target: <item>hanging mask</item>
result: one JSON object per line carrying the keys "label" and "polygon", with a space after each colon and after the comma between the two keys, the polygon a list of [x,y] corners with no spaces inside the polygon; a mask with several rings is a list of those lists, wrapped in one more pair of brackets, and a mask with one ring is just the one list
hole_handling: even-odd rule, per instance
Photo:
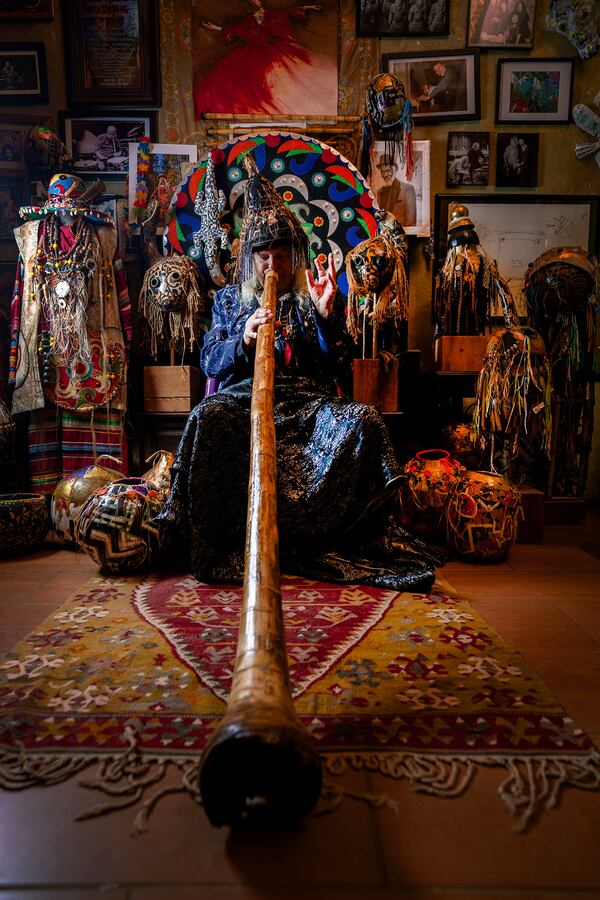
{"label": "hanging mask", "polygon": [[546,19],[548,29],[563,35],[574,45],[582,59],[588,59],[595,55],[600,48],[600,7],[597,0],[552,0]]}
{"label": "hanging mask", "polygon": [[160,258],[147,270],[140,295],[140,308],[147,321],[150,331],[151,353],[156,356],[159,344],[171,347],[178,352],[184,352],[187,344],[191,350],[199,332],[199,319],[203,304],[201,289],[201,278],[195,263],[186,256],[174,255]]}
{"label": "hanging mask", "polygon": [[371,82],[367,90],[366,98],[367,110],[373,121],[376,125],[384,129],[397,125],[403,121],[407,100],[403,83],[393,75],[388,73],[384,73],[375,77]]}

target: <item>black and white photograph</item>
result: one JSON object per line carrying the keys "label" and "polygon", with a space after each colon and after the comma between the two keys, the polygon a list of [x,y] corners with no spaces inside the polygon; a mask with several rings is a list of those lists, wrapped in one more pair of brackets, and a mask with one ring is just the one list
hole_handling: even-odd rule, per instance
{"label": "black and white photograph", "polygon": [[430,218],[430,141],[413,141],[413,166],[411,172],[407,174],[405,161],[400,159],[397,152],[392,155],[385,141],[374,143],[370,183],[378,205],[392,213],[404,228],[406,235],[429,236]]}
{"label": "black and white photograph", "polygon": [[424,37],[436,35],[447,35],[449,31],[449,10],[450,0],[356,0],[356,28],[358,36],[405,37]]}
{"label": "black and white photograph", "polygon": [[44,103],[48,101],[48,91],[44,45],[40,43],[0,43],[0,103],[8,104],[35,103]]}
{"label": "black and white photograph", "polygon": [[468,51],[422,52],[410,54],[389,53],[383,55],[382,64],[383,69],[398,77],[404,85],[407,97],[411,103],[414,123],[431,124],[444,121],[478,119],[480,114],[479,50]]}
{"label": "black and white photograph", "polygon": [[535,0],[470,0],[468,15],[468,46],[493,49],[531,49],[533,45],[535,17]]}
{"label": "black and white photograph", "polygon": [[19,207],[21,206],[23,197],[23,181],[21,177],[9,177],[3,176],[0,182],[0,241],[4,242],[8,241],[10,242],[14,241],[13,229],[21,223],[18,213]]}
{"label": "black and white photograph", "polygon": [[99,176],[110,179],[124,179],[128,173],[129,155],[129,143],[133,142],[137,143],[144,136],[153,137],[155,128],[155,114],[144,113],[103,112],[101,116],[79,114],[72,115],[63,111],[59,113],[60,130],[66,145],[73,158],[75,171],[84,176]]}
{"label": "black and white photograph", "polygon": [[489,185],[490,146],[490,132],[460,132],[450,131],[448,135],[446,180],[447,188],[468,185],[479,186]]}
{"label": "black and white photograph", "polygon": [[538,178],[539,133],[499,133],[497,137],[496,160],[496,187],[536,187]]}

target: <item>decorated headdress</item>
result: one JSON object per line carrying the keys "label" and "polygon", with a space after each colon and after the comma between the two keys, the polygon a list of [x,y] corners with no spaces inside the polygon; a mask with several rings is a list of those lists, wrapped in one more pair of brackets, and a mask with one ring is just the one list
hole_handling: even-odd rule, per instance
{"label": "decorated headdress", "polygon": [[250,177],[246,186],[243,219],[239,237],[239,248],[236,261],[236,281],[243,282],[250,279],[254,273],[252,254],[257,250],[284,244],[288,244],[292,247],[294,268],[308,266],[308,242],[306,234],[298,219],[285,203],[271,182],[259,174],[253,157],[249,153],[243,161]]}
{"label": "decorated headdress", "polygon": [[412,145],[412,106],[406,95],[403,83],[395,76],[389,73],[382,73],[373,78],[366,92],[366,113],[363,117],[363,126],[361,152],[361,169],[368,178],[371,166],[371,149],[375,140],[375,129],[381,130],[386,143],[385,156],[394,160],[398,154],[401,162],[405,162],[406,177],[410,178],[414,163]]}
{"label": "decorated headdress", "polygon": [[163,256],[157,250],[155,236],[157,218],[160,212],[159,204],[154,199],[148,207],[146,218],[142,221],[143,254],[150,267],[146,271],[139,299],[139,307],[145,319],[149,333],[151,354],[156,357],[160,344],[175,351],[183,354],[188,347],[191,351],[200,334],[200,316],[203,308],[202,281],[196,263],[187,256],[178,254]]}
{"label": "decorated headdress", "polygon": [[73,160],[65,145],[54,131],[45,125],[36,125],[27,132],[24,143],[24,158],[27,170],[28,180],[32,182],[40,181],[45,187],[52,175],[57,172],[68,172],[73,171]]}
{"label": "decorated headdress", "polygon": [[434,300],[435,336],[466,334],[484,334],[496,312],[495,307],[499,303],[507,326],[511,326],[517,317],[516,307],[509,286],[499,273],[496,263],[481,246],[467,207],[459,203],[451,203],[449,208],[448,249],[445,261],[436,278]]}
{"label": "decorated headdress", "polygon": [[62,172],[53,175],[50,180],[48,190],[48,198],[43,206],[22,206],[19,211],[22,218],[29,220],[41,219],[53,213],[67,213],[73,216],[83,216],[93,223],[98,224],[105,224],[115,226],[114,219],[109,215],[101,211],[92,208],[93,202],[105,192],[105,184],[99,180],[87,188],[84,183],[77,175]]}

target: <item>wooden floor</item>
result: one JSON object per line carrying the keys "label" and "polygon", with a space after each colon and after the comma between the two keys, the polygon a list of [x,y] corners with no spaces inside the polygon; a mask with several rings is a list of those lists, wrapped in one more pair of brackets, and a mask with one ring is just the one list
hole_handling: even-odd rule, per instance
{"label": "wooden floor", "polygon": [[[288,833],[248,835],[210,828],[203,812],[184,796],[166,797],[154,814],[149,833],[134,839],[130,837],[131,811],[80,823],[71,821],[89,797],[75,781],[47,789],[31,789],[21,793],[0,792],[0,900],[178,900],[244,900],[248,898],[370,900],[500,900],[505,897],[532,900],[600,900],[600,793],[566,790],[559,809],[544,814],[527,835],[516,834],[496,792],[502,772],[482,768],[463,798],[445,800],[412,793],[406,784],[358,772],[346,781],[357,789],[386,792],[396,798],[399,810],[373,810],[350,800],[336,814],[310,820]],[[600,517],[591,514],[584,526],[546,528],[545,544],[515,546],[507,563],[485,566],[451,563],[442,573],[497,631],[519,648],[580,726],[600,744]],[[50,547],[33,556],[0,564],[0,630],[2,649],[7,649],[37,625],[97,570],[86,557]]]}

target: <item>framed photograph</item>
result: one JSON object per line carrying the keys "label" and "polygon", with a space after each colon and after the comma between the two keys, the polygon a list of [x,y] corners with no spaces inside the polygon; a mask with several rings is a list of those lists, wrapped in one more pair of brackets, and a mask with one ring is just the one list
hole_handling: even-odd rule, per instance
{"label": "framed photograph", "polygon": [[126,106],[161,106],[161,91],[157,4],[151,0],[70,0],[69,15],[65,17],[65,37],[68,99],[71,106],[91,105]]}
{"label": "framed photograph", "polygon": [[424,37],[449,34],[449,8],[450,0],[394,0],[356,0],[356,32],[358,36],[381,37]]}
{"label": "framed photograph", "polygon": [[570,119],[573,75],[573,59],[529,59],[498,59],[496,115],[496,122],[502,124],[518,123],[537,124],[568,123]]}
{"label": "framed photograph", "polygon": [[539,147],[539,134],[535,133],[508,133],[497,133],[496,158],[496,186],[517,188],[537,186]]}
{"label": "framed photograph", "polygon": [[154,139],[156,135],[156,113],[144,111],[132,111],[115,110],[89,113],[71,113],[59,110],[59,129],[68,150],[72,156],[75,170],[82,176],[100,176],[104,179],[125,179],[128,173],[129,159],[129,144],[140,140],[144,136]]}
{"label": "framed photograph", "polygon": [[54,0],[0,0],[0,21],[16,21],[31,20],[52,19],[54,16]]}
{"label": "framed photograph", "polygon": [[411,102],[415,124],[431,124],[459,119],[464,120],[480,118],[479,50],[465,51],[448,51],[422,52],[410,54],[383,54],[383,70],[394,74],[403,82],[408,98]]}
{"label": "framed photograph", "polygon": [[44,43],[0,43],[0,103],[9,104],[38,104],[48,102],[48,90],[45,53]]}
{"label": "framed photograph", "polygon": [[462,132],[450,131],[448,135],[446,173],[446,187],[453,187],[469,185],[476,186],[485,186],[489,184],[490,142],[490,132]]}
{"label": "framed photograph", "polygon": [[533,44],[535,17],[535,0],[469,0],[467,34],[467,46],[494,49],[531,49]]}
{"label": "framed photograph", "polygon": [[26,134],[32,126],[41,124],[44,117],[18,114],[11,114],[3,117],[0,123],[0,176],[14,174],[22,174],[24,170],[24,147]]}
{"label": "framed photograph", "polygon": [[444,262],[447,250],[447,233],[450,204],[454,202],[464,203],[474,224],[480,243],[491,257],[496,260],[501,275],[507,280],[515,299],[519,315],[526,316],[526,302],[521,289],[523,277],[529,264],[551,247],[579,245],[591,253],[598,253],[600,198],[582,195],[562,196],[531,194],[453,194],[436,194],[434,225],[434,251],[433,280]]}
{"label": "framed photograph", "polygon": [[370,184],[379,206],[394,214],[408,235],[429,237],[430,227],[430,141],[413,141],[414,165],[409,177],[407,177],[404,163],[400,161],[397,153],[391,157],[385,142],[374,142],[373,149]]}
{"label": "framed photograph", "polygon": [[2,176],[0,183],[0,242],[14,242],[14,238],[13,229],[22,223],[17,212],[23,201],[23,188],[24,190],[23,178],[19,176]]}
{"label": "framed photograph", "polygon": [[129,177],[128,182],[129,224],[137,224],[142,207],[136,205],[136,197],[140,180],[145,186],[146,199],[144,209],[152,198],[157,200],[161,208],[161,213],[157,224],[157,228],[164,228],[167,222],[167,212],[174,194],[186,175],[189,165],[197,162],[197,146],[180,144],[150,144],[150,152],[149,171],[138,170],[138,143],[129,143]]}

